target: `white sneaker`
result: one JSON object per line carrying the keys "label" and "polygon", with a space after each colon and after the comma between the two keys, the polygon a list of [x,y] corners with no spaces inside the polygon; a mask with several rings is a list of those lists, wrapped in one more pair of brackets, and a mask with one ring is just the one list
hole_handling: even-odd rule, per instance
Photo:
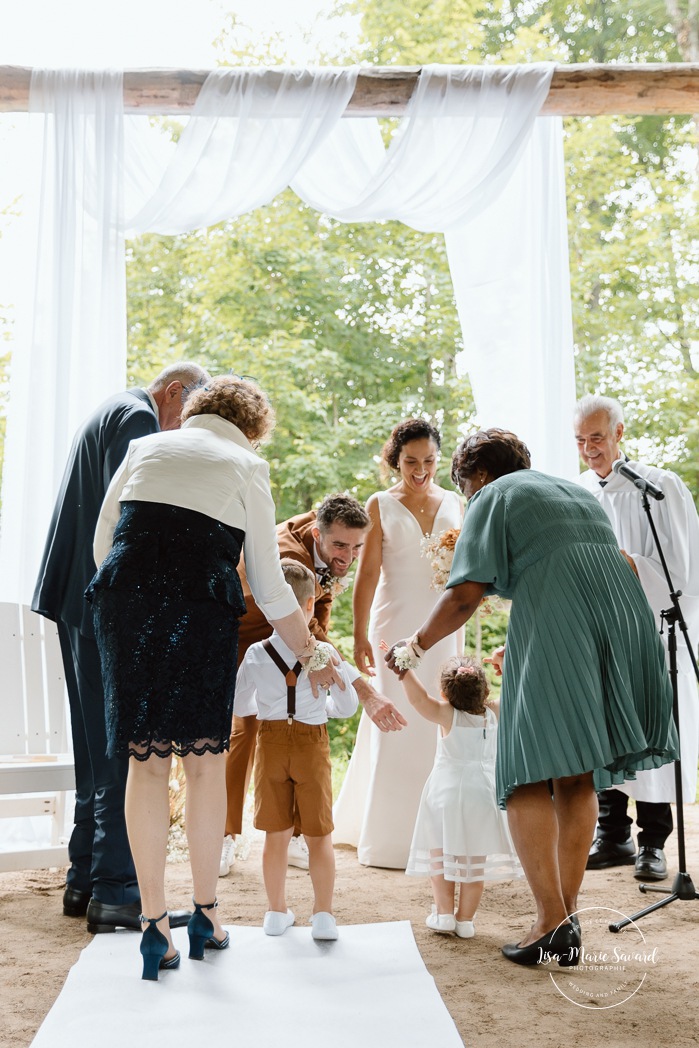
{"label": "white sneaker", "polygon": [[230,835],[226,835],[223,840],[219,871],[219,876],[224,877],[229,874],[235,863],[235,839]]}
{"label": "white sneaker", "polygon": [[295,836],[291,838],[289,845],[287,861],[288,865],[302,869],[308,870],[309,866],[309,856],[308,847],[303,836]]}
{"label": "white sneaker", "polygon": [[333,915],[327,912],[322,911],[313,915],[310,920],[312,927],[312,937],[316,940],[337,940],[338,936],[338,931],[335,919]]}
{"label": "white sneaker", "polygon": [[444,934],[449,934],[454,932],[456,928],[456,922],[454,914],[440,914],[433,910],[426,919],[426,925],[433,931]]}
{"label": "white sneaker", "polygon": [[281,936],[290,927],[295,923],[295,916],[291,910],[287,909],[286,913],[275,911],[267,911],[264,918],[263,927],[265,934],[272,936]]}
{"label": "white sneaker", "polygon": [[458,937],[466,939],[474,937],[475,931],[474,919],[462,921],[455,920],[455,932]]}

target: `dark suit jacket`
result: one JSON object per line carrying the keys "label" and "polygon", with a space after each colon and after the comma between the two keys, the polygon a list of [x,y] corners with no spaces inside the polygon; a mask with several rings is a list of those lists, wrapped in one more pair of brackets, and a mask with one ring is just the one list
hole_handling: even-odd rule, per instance
{"label": "dark suit jacket", "polygon": [[132,389],[109,398],[88,418],[75,436],[53,513],[32,604],[33,610],[55,621],[61,620],[78,628],[88,637],[94,637],[91,608],[84,599],[84,592],[96,571],[93,555],[93,540],[100,509],[111,478],[124,458],[131,440],[158,431],[158,422],[145,389]]}
{"label": "dark suit jacket", "polygon": [[[276,526],[280,557],[300,561],[315,574],[315,566],[313,550],[314,542],[311,530],[315,524],[316,516],[315,511],[290,518]],[[238,568],[245,598],[247,613],[240,619],[238,662],[241,662],[248,648],[253,644],[272,636],[272,628],[255,602],[250,590],[245,572],[243,558]],[[333,598],[330,592],[324,592],[317,584],[314,615],[309,624],[310,631],[319,640],[326,641]]]}

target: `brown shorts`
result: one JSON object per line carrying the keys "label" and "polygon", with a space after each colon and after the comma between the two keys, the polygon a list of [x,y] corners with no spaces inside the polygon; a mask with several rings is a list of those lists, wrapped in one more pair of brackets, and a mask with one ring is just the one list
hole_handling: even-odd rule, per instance
{"label": "brown shorts", "polygon": [[325,836],[333,831],[331,773],[328,736],[326,725],[310,725],[294,720],[291,725],[285,720],[260,721],[255,769],[255,805],[254,824],[256,828],[274,833],[294,826],[296,805],[298,810],[297,824],[305,836]]}

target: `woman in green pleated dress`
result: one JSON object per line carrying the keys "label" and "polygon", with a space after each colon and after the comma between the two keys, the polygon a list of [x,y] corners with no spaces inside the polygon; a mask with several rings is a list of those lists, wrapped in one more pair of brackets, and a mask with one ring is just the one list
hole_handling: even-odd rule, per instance
{"label": "woman in green pleated dress", "polygon": [[610,522],[594,498],[578,485],[531,470],[528,449],[513,433],[494,428],[471,436],[458,447],[452,460],[452,477],[470,501],[456,549],[448,587],[429,618],[410,641],[396,644],[386,658],[396,671],[394,649],[405,644],[414,658],[468,621],[484,595],[495,594],[513,600],[504,657],[495,660],[503,675],[497,763],[498,801],[506,809],[512,837],[536,902],[538,917],[520,944],[503,946],[504,955],[519,964],[536,964],[552,955],[561,964],[577,964],[581,942],[579,923],[574,915],[597,816],[596,790],[613,786],[643,770],[673,761],[677,755],[677,737],[672,718],[672,695],[663,651],[650,608],[636,576],[619,549]]}

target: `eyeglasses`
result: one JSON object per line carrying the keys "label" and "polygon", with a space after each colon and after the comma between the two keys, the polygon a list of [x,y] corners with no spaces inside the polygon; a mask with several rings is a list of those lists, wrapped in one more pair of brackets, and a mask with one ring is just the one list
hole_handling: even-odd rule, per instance
{"label": "eyeglasses", "polygon": [[206,388],[205,383],[206,380],[200,379],[200,380],[187,384],[183,384],[181,395],[182,403],[184,403],[189,396],[196,390],[200,388]]}
{"label": "eyeglasses", "polygon": [[[181,399],[183,403],[195,390],[202,389],[207,392],[212,389],[206,384],[206,380],[202,379],[191,383],[182,385]],[[249,381],[257,384],[258,380],[253,376],[245,374],[241,375],[229,371],[228,376],[243,381]]]}
{"label": "eyeglasses", "polygon": [[241,375],[234,373],[232,370],[228,372],[231,377],[238,379],[242,381],[249,381],[257,383],[258,380],[253,376],[245,374]]}

